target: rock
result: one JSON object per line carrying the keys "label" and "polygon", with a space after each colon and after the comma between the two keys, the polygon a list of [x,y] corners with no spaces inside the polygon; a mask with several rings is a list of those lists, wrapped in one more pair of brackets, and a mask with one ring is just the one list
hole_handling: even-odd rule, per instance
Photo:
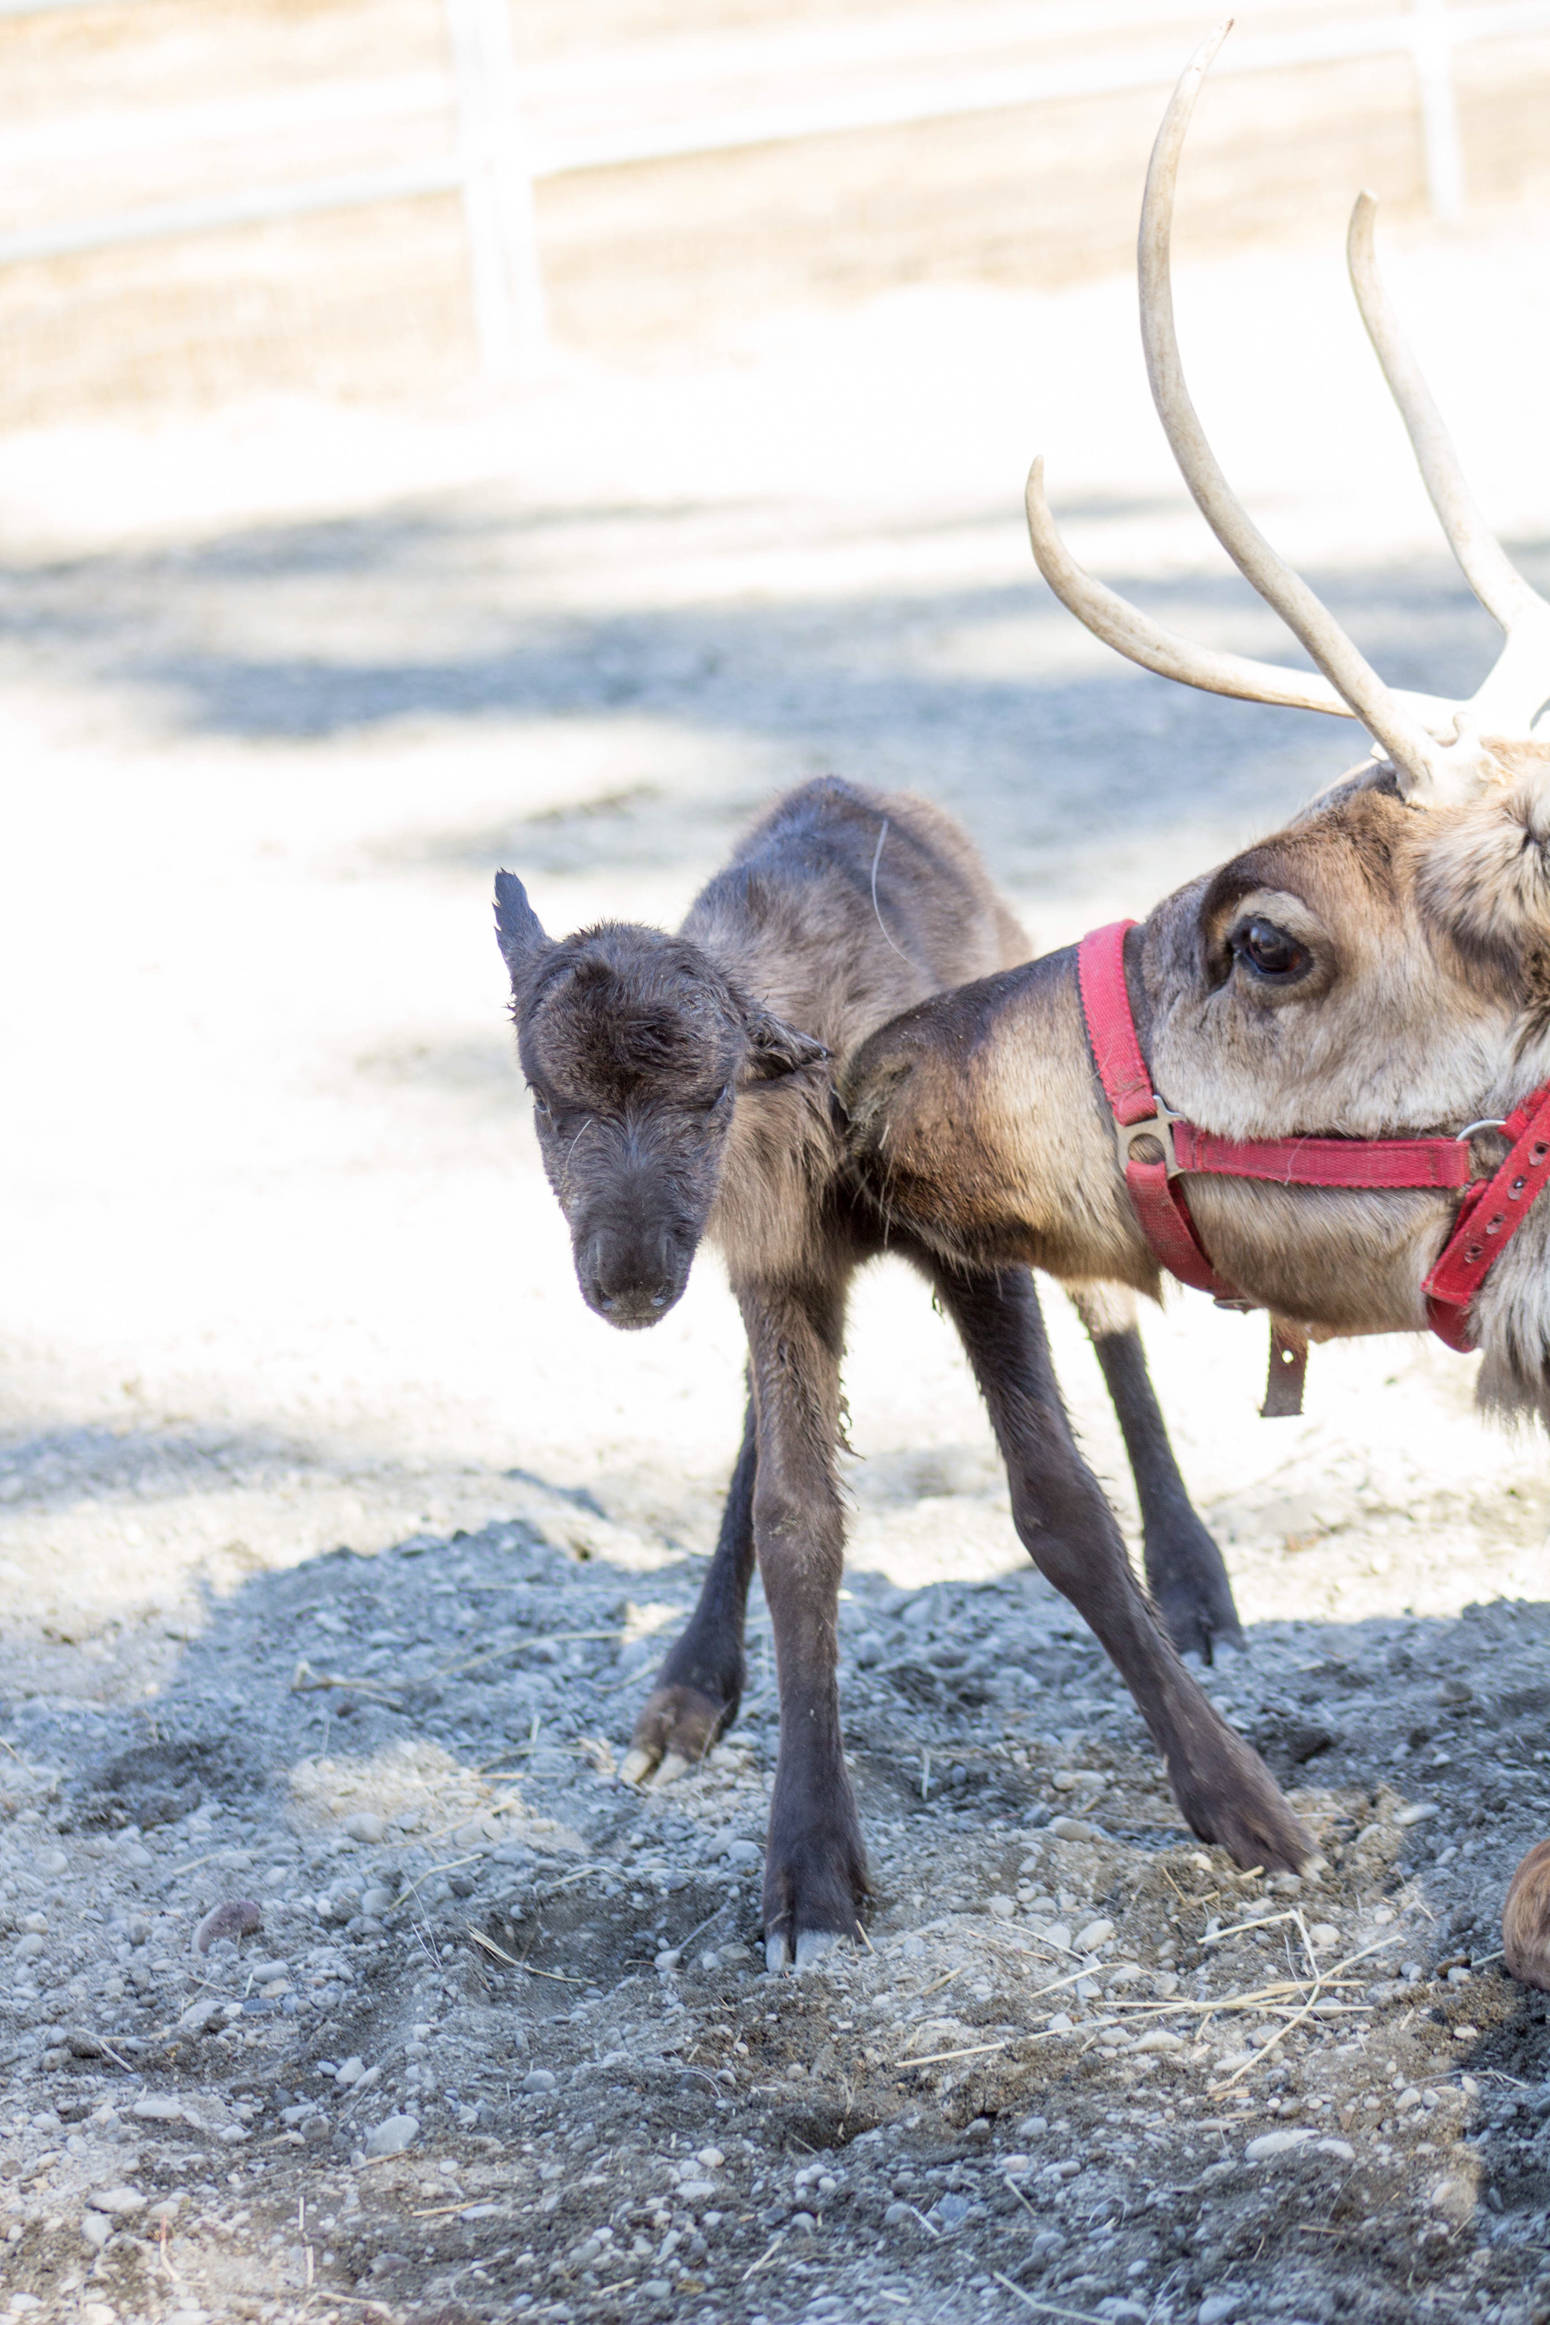
{"label": "rock", "polygon": [[15,1957],[19,1960],[37,1959],[45,1950],[45,1939],[36,1932],[28,1932],[18,1939],[13,1949]]}
{"label": "rock", "polygon": [[989,1913],[997,1919],[1010,1921],[1016,1915],[1016,1899],[999,1892],[990,1894],[986,1901]]}
{"label": "rock", "polygon": [[1398,1811],[1394,1821],[1400,1828],[1409,1828],[1435,1817],[1439,1812],[1438,1805],[1434,1803],[1412,1803]]}
{"label": "rock", "polygon": [[1111,1940],[1115,1933],[1115,1926],[1110,1919],[1101,1917],[1089,1923],[1077,1932],[1073,1942],[1075,1951],[1086,1954],[1094,1951]]}
{"label": "rock", "polygon": [[1110,2325],[1146,2325],[1150,2312],[1142,2304],[1121,2296],[1109,2296],[1098,2303],[1096,2314]]}
{"label": "rock", "polygon": [[700,2203],[712,2197],[717,2193],[715,2181],[708,2179],[687,2179],[679,2183],[678,2196],[687,2203]]}
{"label": "rock", "polygon": [[641,2292],[644,2297],[660,2300],[668,2297],[672,2290],[669,2280],[661,2277],[651,2277],[642,2281]]}
{"label": "rock", "polygon": [[195,1930],[193,1942],[196,1953],[207,1954],[214,1943],[221,1939],[239,1940],[245,1936],[256,1934],[262,1927],[262,1908],[251,1898],[233,1898],[218,1902],[202,1919]]}
{"label": "rock", "polygon": [[737,1839],[728,1844],[723,1854],[725,1861],[736,1869],[752,1869],[762,1863],[764,1852],[758,1844],[748,1839]]}
{"label": "rock", "polygon": [[965,2196],[955,2192],[948,2192],[943,2195],[933,2207],[929,2217],[946,2230],[954,2229],[962,2224],[970,2211],[970,2200]]}
{"label": "rock", "polygon": [[1063,1814],[1055,1816],[1047,1829],[1054,1838],[1070,1841],[1095,1841],[1104,1837],[1099,1827],[1088,1821]]}
{"label": "rock", "polygon": [[1276,2130],[1261,2135],[1250,2141],[1245,2148],[1245,2159],[1250,2162],[1268,2161],[1307,2143],[1314,2136],[1308,2128]]}
{"label": "rock", "polygon": [[543,2069],[532,2069],[524,2076],[521,2087],[525,2094],[543,2094],[555,2091],[558,2086],[558,2078],[553,2072]]}
{"label": "rock", "polygon": [[1464,2226],[1472,2217],[1475,2209],[1475,2193],[1468,2180],[1459,2176],[1449,2176],[1436,2183],[1429,2198],[1431,2208],[1456,2227]]}
{"label": "rock", "polygon": [[113,2222],[108,2216],[94,2209],[88,2209],[83,2213],[81,2221],[81,2236],[88,2246],[99,2252],[104,2248],[113,2231]]}
{"label": "rock", "polygon": [[192,2003],[183,2011],[178,2021],[179,2032],[195,2036],[205,2033],[216,2020],[223,2017],[226,2006],[220,1997],[202,1996]]}
{"label": "rock", "polygon": [[696,2160],[706,2171],[714,2171],[723,2167],[725,2160],[724,2152],[714,2146],[709,2146],[698,2151]]}
{"label": "rock", "polygon": [[1167,2029],[1158,2028],[1151,2030],[1137,2038],[1131,2047],[1137,2054],[1162,2054],[1182,2050],[1185,2046],[1185,2038]]}
{"label": "rock", "polygon": [[654,1967],[661,1972],[673,1972],[679,1967],[681,1960],[681,1950],[674,1948],[663,1948],[654,1956]]}
{"label": "rock", "polygon": [[1335,2137],[1323,2137],[1314,2142],[1314,2152],[1328,2154],[1344,2162],[1355,2162],[1355,2149],[1348,2141]]}
{"label": "rock", "polygon": [[1320,1921],[1311,1925],[1308,1932],[1309,1938],[1315,1949],[1322,1951],[1335,1947],[1340,1942],[1340,1932],[1336,1926],[1326,1921]]}
{"label": "rock", "polygon": [[173,2122],[182,2120],[183,2110],[180,2100],[168,2095],[153,2095],[136,2100],[130,2111],[136,2117],[148,2120]]}
{"label": "rock", "polygon": [[1044,1932],[1044,1939],[1047,1944],[1061,1951],[1069,1951],[1071,1947],[1071,1932],[1069,1926],[1062,1922],[1057,1921],[1050,1924]]}
{"label": "rock", "polygon": [[1196,2325],[1232,2325],[1239,2315],[1241,2298],[1233,2291],[1210,2293],[1202,2299],[1196,2313]]}
{"label": "rock", "polygon": [[411,2114],[396,2113],[386,2118],[368,2134],[365,2143],[365,2152],[370,2157],[398,2155],[408,2149],[418,2137],[420,2128],[419,2119]]}
{"label": "rock", "polygon": [[363,2059],[358,2055],[352,2055],[337,2067],[334,2080],[338,2088],[349,2089],[360,2080],[365,2071]]}
{"label": "rock", "polygon": [[374,1812],[357,1811],[343,1819],[342,1830],[347,1837],[360,1843],[371,1845],[381,1844],[385,1836],[386,1826],[384,1818]]}
{"label": "rock", "polygon": [[913,2208],[903,2201],[895,2200],[885,2209],[884,2220],[885,2227],[899,2228],[913,2221],[916,2217]]}
{"label": "rock", "polygon": [[145,2209],[147,2199],[139,2190],[128,2184],[118,2184],[95,2192],[91,2200],[93,2209],[119,2217],[130,2217]]}
{"label": "rock", "polygon": [[1043,2115],[1031,2114],[1020,2121],[1016,2127],[1016,2137],[1020,2140],[1034,2141],[1048,2131],[1048,2119]]}
{"label": "rock", "polygon": [[379,1918],[391,1911],[396,1901],[396,1892],[381,1884],[373,1884],[364,1891],[360,1899],[359,1909],[363,1916]]}

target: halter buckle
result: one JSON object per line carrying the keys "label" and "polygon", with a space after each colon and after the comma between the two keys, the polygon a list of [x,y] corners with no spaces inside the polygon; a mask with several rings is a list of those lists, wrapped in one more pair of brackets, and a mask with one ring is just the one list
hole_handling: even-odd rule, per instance
{"label": "halter buckle", "polygon": [[1129,1124],[1115,1122],[1118,1157],[1122,1172],[1127,1171],[1132,1159],[1143,1161],[1147,1158],[1133,1157],[1132,1149],[1140,1139],[1154,1139],[1160,1147],[1167,1177],[1172,1178],[1180,1175],[1182,1167],[1177,1160],[1172,1126],[1186,1118],[1170,1109],[1153,1091],[1152,1102],[1155,1111],[1151,1116]]}

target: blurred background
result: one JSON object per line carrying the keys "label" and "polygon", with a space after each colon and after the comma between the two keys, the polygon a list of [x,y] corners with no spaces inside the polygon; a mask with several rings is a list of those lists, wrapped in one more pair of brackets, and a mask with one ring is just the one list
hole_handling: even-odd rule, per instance
{"label": "blurred background", "polygon": [[[815,772],[921,789],[962,815],[1043,946],[1156,897],[1274,822],[1361,753],[1336,722],[1197,696],[1121,664],[1055,606],[1030,568],[1019,492],[1037,448],[1076,554],[1177,627],[1249,653],[1299,658],[1195,518],[1150,412],[1137,341],[1130,257],[1145,160],[1168,87],[1207,26],[1168,0],[785,0],[0,0],[0,710],[8,793],[0,920],[0,1677],[91,1692],[150,1684],[212,1589],[260,1566],[527,1510],[552,1532],[647,1566],[708,1548],[739,1425],[740,1330],[713,1261],[652,1336],[618,1337],[583,1310],[516,1079],[488,904],[495,865],[517,869],[556,931],[607,913],[672,922],[764,800]],[[1248,0],[1201,101],[1183,168],[1176,267],[1185,362],[1228,474],[1393,683],[1467,691],[1493,643],[1439,541],[1344,285],[1343,227],[1359,185],[1380,194],[1383,262],[1486,508],[1529,574],[1550,585],[1550,463],[1543,446],[1550,280],[1550,0]],[[1259,1424],[1263,1328],[1181,1298],[1148,1327],[1188,1477],[1228,1547],[1246,1613],[1440,1612],[1501,1589],[1538,1592],[1549,1499],[1538,1445],[1488,1446],[1470,1408],[1473,1366],[1436,1349],[1370,1342],[1318,1355],[1305,1423]],[[903,1271],[878,1270],[858,1297],[850,1365],[857,1555],[912,1581],[1018,1563],[999,1472],[953,1342]],[[1055,1300],[1057,1351],[1086,1440],[1124,1502],[1124,1466],[1090,1356]]]}
{"label": "blurred background", "polygon": [[[10,358],[0,389],[0,422],[215,399],[280,385],[364,396],[417,394],[533,360],[547,331],[559,347],[630,362],[717,346],[771,308],[853,302],[904,283],[985,282],[1048,288],[1126,265],[1138,175],[1164,89],[1205,20],[1171,0],[964,0],[950,9],[876,0],[520,0],[9,0],[0,13],[0,320]],[[1550,84],[1550,11],[1533,0],[1246,0],[1194,140],[1190,173],[1203,202],[1197,249],[1323,237],[1361,180],[1405,220],[1544,200],[1550,177],[1543,113]]]}

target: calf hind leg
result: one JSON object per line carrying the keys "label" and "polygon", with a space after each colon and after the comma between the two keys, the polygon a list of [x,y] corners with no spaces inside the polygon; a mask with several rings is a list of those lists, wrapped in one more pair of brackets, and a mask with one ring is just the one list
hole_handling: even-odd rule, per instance
{"label": "calf hind leg", "polygon": [[754,1403],[750,1394],[741,1445],[723,1511],[717,1545],[689,1623],[664,1660],[651,1693],[636,1722],[630,1749],[620,1766],[620,1776],[628,1783],[667,1783],[701,1760],[737,1716],[745,1677],[744,1630],[747,1598],[754,1564],[753,1501],[757,1459]]}
{"label": "calf hind leg", "polygon": [[1225,1847],[1240,1866],[1298,1870],[1314,1853],[1311,1837],[1282,1797],[1257,1754],[1227,1726],[1183,1665],[1131,1570],[1118,1525],[1072,1437],[1052,1368],[1032,1278],[1022,1268],[961,1275],[926,1259],[942,1305],[954,1319],[976,1373],[1006,1463],[1017,1530],[1041,1571],[1081,1613],[1123,1676],[1161,1753],[1181,1812],[1197,1836]]}
{"label": "calf hind leg", "polygon": [[1123,1435],[1141,1509],[1146,1579],[1174,1642],[1182,1652],[1196,1652],[1209,1665],[1217,1642],[1242,1647],[1243,1637],[1221,1551],[1193,1507],[1175,1458],[1155,1393],[1136,1321],[1134,1295],[1120,1286],[1093,1285],[1070,1294],[1091,1338]]}

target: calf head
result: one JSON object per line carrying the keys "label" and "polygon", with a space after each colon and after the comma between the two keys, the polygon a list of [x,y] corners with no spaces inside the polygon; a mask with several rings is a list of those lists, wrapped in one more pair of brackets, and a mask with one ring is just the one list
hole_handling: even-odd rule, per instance
{"label": "calf head", "polygon": [[604,923],[556,941],[546,936],[518,878],[502,870],[494,884],[497,939],[510,975],[520,1061],[529,1087],[544,1168],[570,1228],[578,1282],[588,1306],[618,1329],[636,1330],[659,1322],[681,1296],[716,1196],[739,1090],[823,1059],[827,1051],[756,1005],[702,948],[679,936],[636,924]]}

